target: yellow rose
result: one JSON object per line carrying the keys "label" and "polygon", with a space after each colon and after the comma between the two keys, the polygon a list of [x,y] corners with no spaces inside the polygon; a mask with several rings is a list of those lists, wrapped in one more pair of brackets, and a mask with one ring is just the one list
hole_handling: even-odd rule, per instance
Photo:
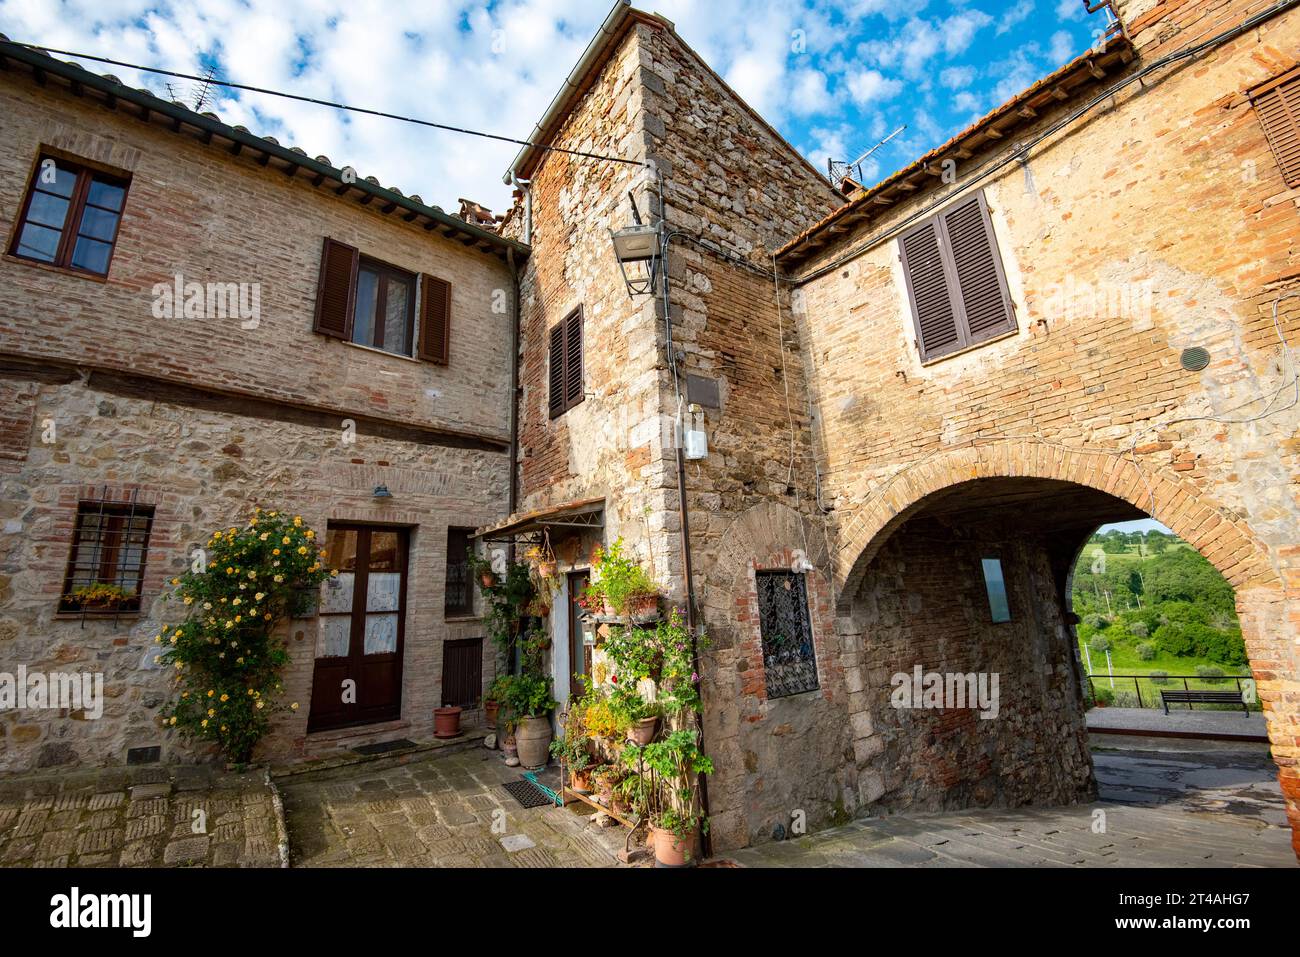
{"label": "yellow rose", "polygon": [[225,703],[228,699],[228,695],[223,693],[220,697],[220,701]]}
{"label": "yellow rose", "polygon": [[264,706],[264,702],[260,700],[256,702],[256,708],[261,710]]}
{"label": "yellow rose", "polygon": [[171,725],[175,725],[178,719],[174,716],[170,718],[169,724]]}
{"label": "yellow rose", "polygon": [[314,538],[314,530],[308,529],[305,533],[305,537],[310,540]]}
{"label": "yellow rose", "polygon": [[208,720],[204,718],[201,722],[201,727],[206,728],[208,724]]}
{"label": "yellow rose", "polygon": [[298,710],[299,706],[298,702],[293,702],[290,707],[294,711]]}
{"label": "yellow rose", "polygon": [[287,545],[291,543],[291,540],[289,536],[284,536],[281,543]]}
{"label": "yellow rose", "polygon": [[293,519],[293,523],[295,527],[299,527],[302,525],[302,521],[301,516],[295,516]]}
{"label": "yellow rose", "polygon": [[210,689],[207,693],[208,698],[214,697],[215,691]]}
{"label": "yellow rose", "polygon": [[299,555],[305,555],[308,551],[305,546],[300,546],[297,551]]}

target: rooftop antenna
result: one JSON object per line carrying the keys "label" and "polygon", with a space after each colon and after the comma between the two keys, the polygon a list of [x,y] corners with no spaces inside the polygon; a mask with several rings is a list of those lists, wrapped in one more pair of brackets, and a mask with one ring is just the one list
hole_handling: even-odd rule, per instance
{"label": "rooftop antenna", "polygon": [[900,134],[907,128],[905,124],[896,129],[886,137],[873,146],[856,159],[850,162],[841,162],[828,159],[828,174],[832,184],[837,184],[851,173],[855,173],[858,183],[863,179],[861,166],[873,153]]}
{"label": "rooftop antenna", "polygon": [[215,78],[216,72],[214,68],[209,67],[203,72],[201,81],[199,86],[195,92],[195,96],[193,108],[194,112],[201,112],[207,103],[211,88],[211,82]]}

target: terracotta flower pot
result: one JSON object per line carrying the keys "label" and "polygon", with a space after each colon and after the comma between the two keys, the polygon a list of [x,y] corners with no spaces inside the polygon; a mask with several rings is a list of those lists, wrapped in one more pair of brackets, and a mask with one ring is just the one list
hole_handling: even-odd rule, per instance
{"label": "terracotta flower pot", "polygon": [[574,790],[584,794],[589,794],[591,791],[591,769],[585,769],[581,771],[570,770],[570,786]]}
{"label": "terracotta flower pot", "polygon": [[659,720],[657,716],[640,719],[628,730],[627,735],[629,741],[638,746],[643,747],[649,744],[653,741]]}
{"label": "terracotta flower pot", "polygon": [[627,603],[628,616],[639,619],[649,618],[657,614],[659,597],[657,594],[632,596]]}
{"label": "terracotta flower pot", "polygon": [[444,707],[434,709],[434,736],[439,739],[460,736],[460,724],[462,709],[458,707]]}
{"label": "terracotta flower pot", "polygon": [[496,575],[492,572],[482,572],[480,575],[480,581],[483,588],[489,588],[494,587],[497,583]]}
{"label": "terracotta flower pot", "polygon": [[690,833],[680,840],[672,830],[662,829],[652,825],[651,832],[657,867],[684,867],[694,863],[696,855],[696,833]]}
{"label": "terracotta flower pot", "polygon": [[555,578],[558,568],[556,561],[544,561],[538,562],[538,574],[544,579]]}
{"label": "terracotta flower pot", "polygon": [[487,701],[484,705],[485,719],[487,726],[495,728],[500,706],[498,702],[492,701]]}

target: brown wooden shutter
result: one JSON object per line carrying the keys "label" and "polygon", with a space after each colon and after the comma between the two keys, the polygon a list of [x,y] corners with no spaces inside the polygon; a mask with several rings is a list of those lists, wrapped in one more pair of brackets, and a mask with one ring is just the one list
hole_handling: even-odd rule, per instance
{"label": "brown wooden shutter", "polygon": [[1291,187],[1300,186],[1300,67],[1267,84],[1250,95],[1270,146],[1287,185]]}
{"label": "brown wooden shutter", "polygon": [[449,336],[451,289],[449,282],[427,275],[421,275],[421,319],[419,333],[419,358],[442,365],[449,363]]}
{"label": "brown wooden shutter", "polygon": [[961,347],[964,343],[954,301],[954,291],[949,286],[949,271],[946,264],[937,220],[929,220],[905,234],[900,241],[904,273],[918,338],[918,346],[923,360],[931,359]]}
{"label": "brown wooden shutter", "polygon": [[580,307],[576,312],[569,316],[565,323],[565,382],[564,386],[566,409],[584,401],[584,385],[583,315]]}
{"label": "brown wooden shutter", "polygon": [[982,192],[944,213],[942,219],[951,264],[955,271],[956,284],[960,292],[960,311],[968,344],[974,344],[1014,329],[1016,322],[984,197]]}
{"label": "brown wooden shutter", "polygon": [[314,323],[314,330],[325,335],[350,340],[352,333],[359,256],[358,249],[327,237],[324,241],[321,263]]}
{"label": "brown wooden shutter", "polygon": [[551,328],[549,344],[549,413],[551,418],[555,418],[565,410],[564,367],[565,346],[564,332],[567,324],[562,322]]}

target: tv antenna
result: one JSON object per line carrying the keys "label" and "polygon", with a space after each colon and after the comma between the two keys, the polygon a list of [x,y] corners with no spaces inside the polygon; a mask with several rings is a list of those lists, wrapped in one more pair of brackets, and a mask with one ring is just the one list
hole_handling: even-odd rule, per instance
{"label": "tv antenna", "polygon": [[904,124],[866,151],[856,159],[850,162],[836,161],[828,158],[828,175],[832,185],[837,185],[851,174],[855,174],[855,180],[861,184],[862,178],[862,165],[872,154],[901,133],[908,127]]}
{"label": "tv antenna", "polygon": [[165,84],[168,95],[173,102],[184,103],[187,96],[192,97],[190,108],[196,112],[201,112],[208,103],[212,90],[211,84],[216,77],[216,68],[209,67],[203,71],[197,83],[190,87],[188,94],[179,90],[170,82]]}

